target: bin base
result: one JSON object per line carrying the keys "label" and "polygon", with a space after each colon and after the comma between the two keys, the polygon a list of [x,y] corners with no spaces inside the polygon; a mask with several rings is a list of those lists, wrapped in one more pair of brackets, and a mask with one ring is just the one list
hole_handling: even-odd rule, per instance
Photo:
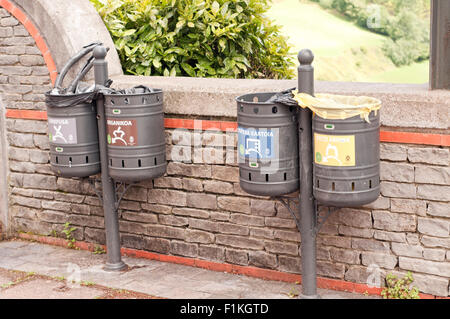
{"label": "bin base", "polygon": [[329,206],[338,207],[359,207],[370,203],[374,201],[379,197],[380,193],[380,187],[378,186],[369,191],[347,192],[329,192],[315,188],[313,194],[315,199],[321,204]]}
{"label": "bin base", "polygon": [[110,177],[117,181],[127,183],[139,182],[142,181],[157,178],[162,176],[165,174],[167,165],[166,163],[160,165],[151,167],[135,168],[123,168],[109,167],[109,173]]}
{"label": "bin base", "polygon": [[100,165],[100,163],[94,163],[88,166],[74,166],[70,167],[68,166],[58,165],[54,163],[51,163],[51,168],[54,173],[58,176],[60,177],[64,177],[68,178],[75,177],[81,178],[90,176],[98,174],[101,170]]}
{"label": "bin base", "polygon": [[246,192],[253,195],[262,196],[277,196],[289,194],[294,192],[299,189],[299,183],[297,179],[291,182],[273,183],[253,183],[247,180],[240,179],[240,187]]}

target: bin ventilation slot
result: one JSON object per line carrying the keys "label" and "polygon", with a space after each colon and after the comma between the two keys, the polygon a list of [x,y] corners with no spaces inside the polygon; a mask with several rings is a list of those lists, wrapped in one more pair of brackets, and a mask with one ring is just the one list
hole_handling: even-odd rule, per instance
{"label": "bin ventilation slot", "polygon": [[335,191],[335,182],[332,182],[332,191]]}
{"label": "bin ventilation slot", "polygon": [[318,179],[317,182],[317,188],[320,188],[320,184]]}
{"label": "bin ventilation slot", "polygon": [[112,159],[110,159],[110,166],[112,166]]}
{"label": "bin ventilation slot", "polygon": [[141,164],[141,159],[138,159],[138,167],[139,167],[143,166]]}
{"label": "bin ventilation slot", "polygon": [[56,156],[55,160],[58,165],[58,156]]}
{"label": "bin ventilation slot", "polygon": [[122,162],[122,167],[125,167],[125,163],[123,159]]}
{"label": "bin ventilation slot", "polygon": [[250,182],[251,180],[251,173],[249,173],[249,177],[248,178]]}
{"label": "bin ventilation slot", "polygon": [[274,114],[278,112],[278,109],[275,105],[272,109],[272,113],[274,113]]}
{"label": "bin ventilation slot", "polygon": [[154,164],[156,167],[157,163],[157,158],[154,158]]}
{"label": "bin ventilation slot", "polygon": [[267,182],[269,181],[269,174],[265,174],[266,183]]}
{"label": "bin ventilation slot", "polygon": [[89,163],[89,156],[86,156],[86,163]]}
{"label": "bin ventilation slot", "polygon": [[369,180],[369,189],[373,188],[372,187],[372,180]]}
{"label": "bin ventilation slot", "polygon": [[356,183],[352,182],[352,191],[356,190],[355,189],[355,184]]}
{"label": "bin ventilation slot", "polygon": [[284,176],[284,181],[288,180],[287,179],[287,174],[285,171]]}

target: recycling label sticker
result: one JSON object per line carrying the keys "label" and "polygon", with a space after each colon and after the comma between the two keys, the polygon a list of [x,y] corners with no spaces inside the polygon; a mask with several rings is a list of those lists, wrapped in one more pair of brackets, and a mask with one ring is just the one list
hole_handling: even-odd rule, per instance
{"label": "recycling label sticker", "polygon": [[355,166],[355,135],[325,135],[314,133],[314,160],[316,164],[328,166]]}
{"label": "recycling label sticker", "polygon": [[275,157],[275,142],[278,141],[278,129],[274,129],[260,128],[257,129],[253,128],[248,128],[238,127],[238,149],[240,157],[248,158],[263,159],[271,159]]}
{"label": "recycling label sticker", "polygon": [[135,119],[119,119],[121,120],[113,119],[107,119],[107,141],[109,145],[116,146],[135,146],[138,144],[137,129],[137,124]]}
{"label": "recycling label sticker", "polygon": [[49,138],[50,142],[54,143],[63,144],[77,144],[77,133],[76,118],[56,118],[48,117],[48,122]]}

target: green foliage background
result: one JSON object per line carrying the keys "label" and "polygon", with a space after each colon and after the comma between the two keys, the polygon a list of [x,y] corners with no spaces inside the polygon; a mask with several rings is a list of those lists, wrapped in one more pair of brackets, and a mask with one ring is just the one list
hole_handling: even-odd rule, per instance
{"label": "green foliage background", "polygon": [[122,63],[125,73],[139,75],[244,78],[293,78],[293,62],[289,56],[290,47],[285,37],[281,35],[280,28],[263,15],[269,9],[267,0],[111,0],[90,0],[95,6],[111,34]]}
{"label": "green foliage background", "polygon": [[[311,0],[320,3],[322,7],[333,9],[337,11],[360,26],[373,32],[385,35],[389,37],[382,46],[386,56],[390,58],[395,65],[400,66],[422,61],[429,58],[429,26],[430,0]],[[374,28],[370,28],[367,22],[375,10],[379,11],[379,27]]]}

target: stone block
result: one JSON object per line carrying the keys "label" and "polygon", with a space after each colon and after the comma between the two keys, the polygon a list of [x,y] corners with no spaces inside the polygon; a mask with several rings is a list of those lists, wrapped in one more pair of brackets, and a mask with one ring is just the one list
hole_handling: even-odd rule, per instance
{"label": "stone block", "polygon": [[203,185],[205,192],[215,193],[222,194],[232,194],[233,192],[233,184],[227,182],[212,180],[205,180],[204,182],[203,180]]}
{"label": "stone block", "polygon": [[392,250],[395,255],[400,256],[404,256],[421,258],[423,253],[423,247],[419,245],[410,245],[402,243],[392,243]]}
{"label": "stone block", "polygon": [[225,248],[217,246],[203,245],[199,245],[198,252],[198,256],[205,259],[209,260],[222,262],[225,261]]}
{"label": "stone block", "polygon": [[397,198],[393,198],[392,200],[391,198],[391,212],[406,213],[413,214],[421,216],[426,216],[427,204],[426,202],[422,200],[406,199]]}
{"label": "stone block", "polygon": [[416,272],[423,273],[445,277],[450,278],[450,267],[448,262],[438,262],[432,261],[413,258],[407,257],[399,257],[399,265],[400,269],[408,270]]}
{"label": "stone block", "polygon": [[170,246],[170,252],[175,255],[185,256],[190,257],[197,257],[198,255],[198,244],[182,242],[183,241],[171,241]]}
{"label": "stone block", "polygon": [[186,236],[185,238],[186,242],[200,243],[205,244],[210,244],[214,242],[215,236],[211,233],[199,230],[196,230],[186,229]]}
{"label": "stone block", "polygon": [[433,184],[450,185],[450,167],[420,166],[415,166],[415,182],[418,183]]}
{"label": "stone block", "polygon": [[341,262],[349,264],[360,264],[360,252],[346,249],[343,249],[332,247],[329,250],[331,259],[337,261],[337,262]]}
{"label": "stone block", "polygon": [[450,186],[431,185],[423,184],[419,184],[417,187],[417,197],[419,198],[438,201],[445,201],[449,202],[450,200]]}
{"label": "stone block", "polygon": [[408,214],[402,214],[392,213],[388,211],[373,211],[372,214],[374,222],[374,228],[377,229],[389,231],[416,231],[416,216]]}
{"label": "stone block", "polygon": [[247,251],[239,250],[228,248],[226,248],[225,253],[225,260],[230,263],[232,264],[243,265],[248,265],[249,257],[248,258],[248,253]]}
{"label": "stone block", "polygon": [[361,255],[361,263],[366,266],[369,266],[373,264],[386,269],[394,269],[397,263],[397,257],[392,255],[373,252],[362,252]]}
{"label": "stone block", "polygon": [[339,221],[343,224],[349,226],[357,227],[362,228],[368,228],[372,227],[372,217],[370,211],[360,210],[347,208],[343,208],[338,211],[339,217]]}
{"label": "stone block", "polygon": [[450,156],[449,149],[443,149],[432,147],[425,148],[419,147],[408,147],[408,158],[409,162],[414,163],[422,163],[440,165],[449,165]]}
{"label": "stone block", "polygon": [[397,198],[395,197],[402,198],[416,198],[416,188],[414,184],[394,182],[382,181],[380,185],[381,194],[386,197]]}
{"label": "stone block", "polygon": [[380,162],[380,180],[399,182],[414,182],[414,166],[409,164],[384,162]]}
{"label": "stone block", "polygon": [[276,241],[265,241],[264,246],[265,244],[265,250],[268,252],[276,254],[283,254],[287,255],[298,256],[299,254],[299,246],[295,244],[291,243]]}
{"label": "stone block", "polygon": [[250,251],[248,255],[249,255],[249,264],[258,267],[275,269],[277,265],[277,259],[275,255],[260,251]]}
{"label": "stone block", "polygon": [[275,202],[270,200],[255,199],[251,199],[250,201],[251,213],[253,215],[270,217],[275,216],[276,212],[275,207]]}
{"label": "stone block", "polygon": [[187,195],[186,206],[195,208],[212,209],[214,209],[213,210],[217,208],[216,195],[200,193],[188,193]]}
{"label": "stone block", "polygon": [[181,191],[172,190],[168,189],[149,189],[148,192],[148,202],[151,203],[171,205],[178,206],[186,206],[187,202],[187,194]]}
{"label": "stone block", "polygon": [[425,218],[419,217],[418,220],[418,231],[423,234],[428,235],[435,237],[447,237],[449,236],[450,228],[450,222],[446,220],[434,218]]}
{"label": "stone block", "polygon": [[219,196],[217,199],[217,203],[219,208],[227,211],[239,212],[248,214],[251,213],[250,201],[249,198],[232,196]]}
{"label": "stone block", "polygon": [[245,237],[233,235],[217,234],[216,237],[216,243],[220,245],[224,245],[234,247],[236,248],[247,249],[262,250],[264,247],[263,241]]}

